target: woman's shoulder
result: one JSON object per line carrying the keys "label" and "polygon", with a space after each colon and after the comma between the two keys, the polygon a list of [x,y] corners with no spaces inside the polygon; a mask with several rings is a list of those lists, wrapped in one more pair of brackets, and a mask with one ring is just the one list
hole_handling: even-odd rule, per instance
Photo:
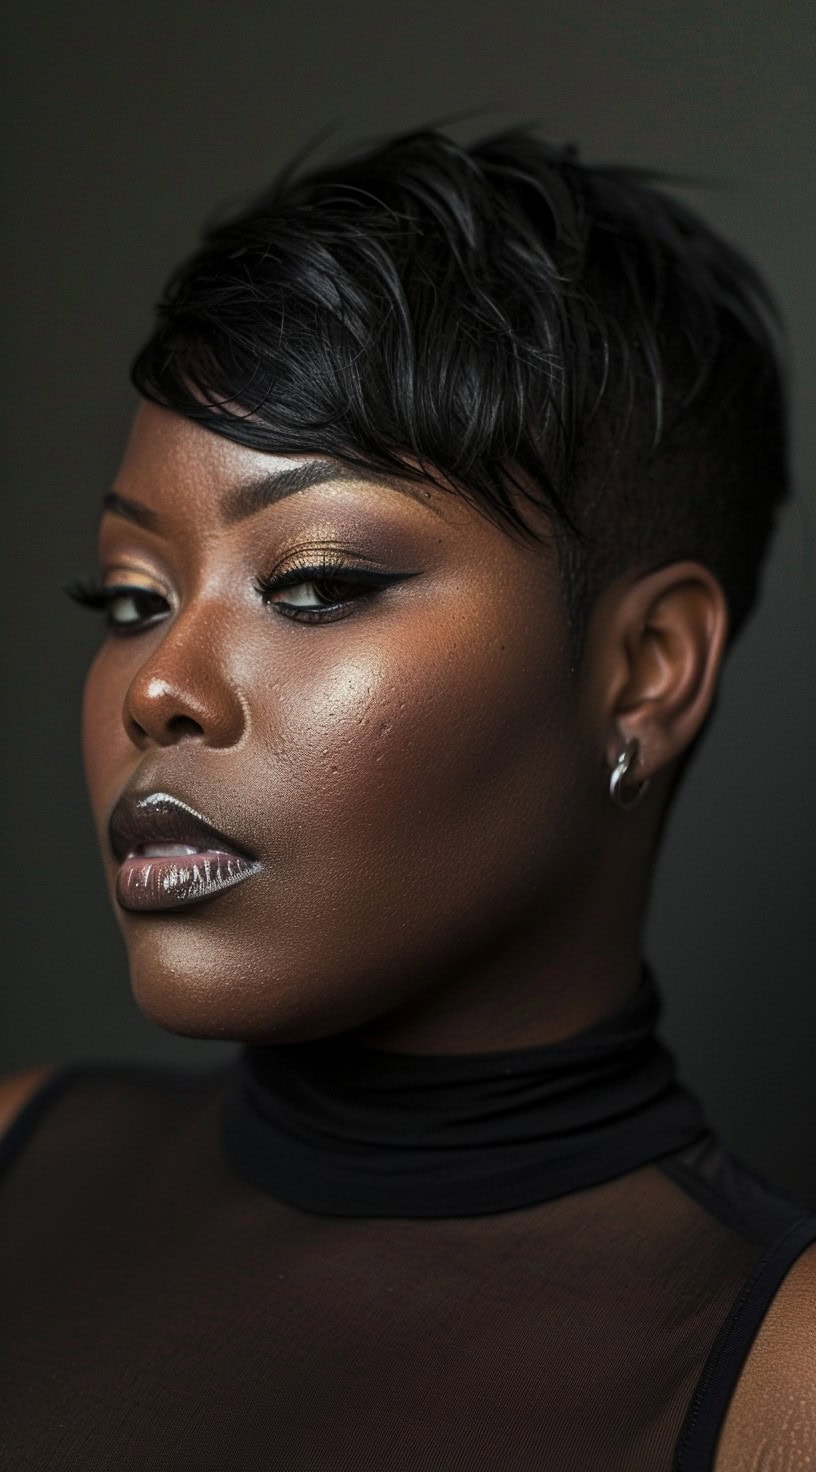
{"label": "woman's shoulder", "polygon": [[0,1077],[0,1142],[8,1132],[25,1107],[33,1097],[57,1072],[57,1064],[36,1064]]}
{"label": "woman's shoulder", "polygon": [[168,1064],[118,1060],[105,1062],[87,1060],[58,1065],[38,1064],[0,1078],[0,1174],[4,1174],[24,1152],[32,1169],[52,1170],[56,1159],[67,1165],[69,1156],[84,1167],[94,1160],[100,1169],[121,1151],[151,1151],[192,1112],[207,1106],[228,1086],[232,1065],[201,1069]]}
{"label": "woman's shoulder", "polygon": [[714,1472],[744,1472],[744,1468],[758,1466],[760,1451],[779,1472],[791,1472],[810,1463],[816,1451],[816,1240],[799,1254],[771,1302],[738,1379],[718,1441]]}

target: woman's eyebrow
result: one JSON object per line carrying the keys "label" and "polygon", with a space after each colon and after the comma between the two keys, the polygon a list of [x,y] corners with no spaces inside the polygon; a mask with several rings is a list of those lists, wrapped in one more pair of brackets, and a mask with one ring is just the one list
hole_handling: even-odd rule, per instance
{"label": "woman's eyebrow", "polygon": [[119,516],[149,530],[157,530],[159,525],[159,519],[155,513],[143,503],[122,496],[118,493],[111,490],[103,496],[101,509],[103,513],[108,512]]}
{"label": "woman's eyebrow", "polygon": [[[230,525],[247,518],[288,497],[316,486],[333,482],[363,482],[377,484],[410,497],[441,517],[442,513],[426,486],[366,467],[344,466],[329,460],[311,460],[263,474],[232,486],[221,499],[220,508],[223,521]],[[112,490],[103,495],[102,512],[110,512],[152,531],[159,530],[160,517],[143,503]]]}
{"label": "woman's eyebrow", "polygon": [[437,514],[441,514],[431,497],[429,490],[420,483],[413,483],[370,467],[345,466],[334,461],[317,459],[279,469],[241,483],[231,488],[222,499],[220,506],[222,517],[226,524],[232,524],[248,517],[292,495],[319,485],[334,482],[362,482],[376,484],[409,496]]}

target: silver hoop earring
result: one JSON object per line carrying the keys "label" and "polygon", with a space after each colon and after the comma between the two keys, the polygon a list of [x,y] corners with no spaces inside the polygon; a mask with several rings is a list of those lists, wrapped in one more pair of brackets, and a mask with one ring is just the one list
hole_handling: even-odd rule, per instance
{"label": "silver hoop earring", "polygon": [[628,788],[622,786],[623,781],[637,758],[639,743],[637,738],[632,738],[626,744],[611,773],[609,783],[609,796],[618,806],[626,809],[634,807],[641,799],[649,787],[651,779],[647,778],[642,782]]}

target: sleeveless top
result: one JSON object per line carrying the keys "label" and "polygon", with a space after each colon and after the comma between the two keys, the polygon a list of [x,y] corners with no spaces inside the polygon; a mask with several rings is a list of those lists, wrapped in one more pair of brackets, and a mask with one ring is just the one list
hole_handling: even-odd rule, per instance
{"label": "sleeveless top", "polygon": [[230,1065],[206,1072],[135,1064],[73,1064],[59,1069],[29,1101],[3,1142],[0,1187],[0,1466],[20,1472],[180,1472],[437,1472],[702,1472],[711,1467],[730,1396],[768,1306],[795,1259],[816,1237],[816,1215],[732,1156],[709,1127],[699,1103],[677,1078],[674,1057],[654,1032],[662,1004],[646,963],[639,987],[623,1008],[565,1042],[519,1050],[452,1056],[387,1053],[339,1037],[288,1046],[245,1046]]}

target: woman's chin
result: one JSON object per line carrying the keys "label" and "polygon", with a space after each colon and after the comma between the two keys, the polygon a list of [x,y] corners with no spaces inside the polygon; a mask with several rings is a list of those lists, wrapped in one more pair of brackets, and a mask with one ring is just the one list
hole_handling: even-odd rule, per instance
{"label": "woman's chin", "polygon": [[241,974],[234,966],[200,966],[157,964],[155,956],[145,963],[146,958],[131,957],[130,978],[133,997],[142,1014],[164,1030],[189,1038],[272,1045],[314,1041],[352,1028],[361,1020],[339,1008],[331,995],[331,982],[327,977],[325,987],[309,985],[305,977],[279,976],[267,969],[264,974]]}

